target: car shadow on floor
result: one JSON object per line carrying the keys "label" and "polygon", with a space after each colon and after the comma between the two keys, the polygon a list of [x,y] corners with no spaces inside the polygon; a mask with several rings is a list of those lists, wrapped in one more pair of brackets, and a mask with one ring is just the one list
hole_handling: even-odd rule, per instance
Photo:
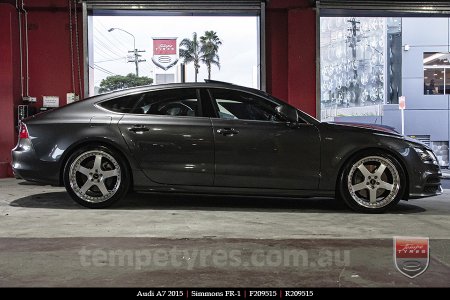
{"label": "car shadow on floor", "polygon": [[[105,210],[138,210],[142,209],[165,210],[191,210],[214,211],[249,211],[268,212],[325,213],[353,213],[345,205],[333,198],[285,198],[263,197],[249,197],[214,195],[177,195],[130,193],[126,198]],[[66,192],[51,192],[47,193],[37,194],[17,199],[11,202],[9,206],[18,207],[60,209],[86,209],[75,203]],[[402,202],[387,213],[394,214],[402,214],[421,213],[427,211],[423,208],[409,203]]]}

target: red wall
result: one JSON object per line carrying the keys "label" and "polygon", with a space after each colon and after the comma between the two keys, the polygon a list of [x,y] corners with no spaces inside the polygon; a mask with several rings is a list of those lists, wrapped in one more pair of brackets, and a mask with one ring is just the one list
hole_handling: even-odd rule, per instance
{"label": "red wall", "polygon": [[16,123],[15,118],[15,110],[19,102],[20,91],[19,80],[20,76],[19,61],[19,47],[17,14],[14,6],[7,4],[0,3],[0,178],[12,176],[12,172],[9,165],[10,164],[11,150],[16,141],[16,134],[14,127]]}
{"label": "red wall", "polygon": [[316,32],[315,19],[316,17],[314,9],[309,5],[309,1],[297,0],[274,0],[269,2],[266,13],[266,32],[267,42],[266,46],[267,60],[267,90],[275,96],[284,100],[298,108],[314,116],[316,115]]}
{"label": "red wall", "polygon": [[[71,74],[70,37],[69,24],[68,1],[61,0],[33,1],[29,0],[25,2],[28,13],[29,55],[29,92],[30,96],[37,97],[36,107],[42,107],[42,98],[44,95],[51,96],[59,96],[61,106],[66,104],[66,94],[73,91]],[[81,9],[78,12],[80,62],[83,66],[82,59],[83,46],[82,43],[82,22]],[[75,42],[75,33],[73,43],[74,48],[75,88],[78,94],[79,88],[77,70],[77,64]],[[83,79],[83,71],[81,68],[81,79]]]}
{"label": "red wall", "polygon": [[[37,97],[37,103],[30,106],[37,108],[42,107],[42,95],[59,96],[61,106],[66,104],[66,94],[73,91],[71,73],[69,21],[68,0],[44,0],[40,1],[24,0],[24,7],[28,13],[29,69],[29,96]],[[0,178],[13,175],[10,167],[11,157],[10,153],[16,142],[17,131],[15,130],[17,105],[22,104],[20,89],[20,66],[18,16],[14,1],[0,1],[0,128]],[[80,56],[81,65],[83,64],[82,55],[83,48],[82,43],[82,17],[81,12],[79,8],[78,13]],[[79,90],[76,70],[77,66],[77,60],[74,56],[75,70],[75,84],[77,94]],[[25,59],[23,63],[23,76],[26,77]],[[23,31],[23,42],[25,42],[25,31]],[[80,74],[83,80],[83,69]],[[25,58],[25,50],[22,56]],[[24,96],[26,91],[24,85]]]}

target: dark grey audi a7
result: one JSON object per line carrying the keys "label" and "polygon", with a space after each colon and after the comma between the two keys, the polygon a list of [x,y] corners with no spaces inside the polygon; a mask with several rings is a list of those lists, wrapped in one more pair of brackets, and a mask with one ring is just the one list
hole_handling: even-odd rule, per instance
{"label": "dark grey audi a7", "polygon": [[81,205],[92,208],[106,207],[124,197],[130,189],[139,192],[200,193],[209,194],[298,197],[326,196],[343,200],[349,207],[357,211],[372,213],[383,212],[403,200],[437,195],[442,192],[440,181],[441,173],[435,154],[424,144],[383,128],[369,128],[363,126],[323,123],[262,91],[219,82],[161,85],[136,88],[97,96],[25,119],[20,128],[18,145],[12,150],[14,172],[18,178],[54,185],[64,185],[72,198]]}

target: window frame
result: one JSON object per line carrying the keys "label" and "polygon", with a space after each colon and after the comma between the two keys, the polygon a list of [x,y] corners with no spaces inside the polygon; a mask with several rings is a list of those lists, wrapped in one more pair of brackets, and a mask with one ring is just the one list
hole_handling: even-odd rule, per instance
{"label": "window frame", "polygon": [[[209,97],[214,111],[215,116],[210,118],[214,118],[222,120],[235,121],[246,121],[244,122],[250,121],[254,122],[277,123],[287,123],[284,121],[273,121],[265,120],[243,119],[228,119],[220,118],[219,112],[220,110],[218,106],[217,100],[214,96],[213,91],[214,89],[222,91],[233,91],[231,92],[246,94],[251,95],[260,99],[262,99],[267,102],[271,102],[277,105],[277,106],[281,104],[277,103],[271,99],[269,99],[260,95],[246,91],[239,90],[235,89],[230,89],[215,87],[210,87],[212,88],[207,88]],[[274,115],[278,117],[274,109],[275,114]]]}
{"label": "window frame", "polygon": [[[102,100],[95,103],[95,106],[110,113],[125,115],[141,116],[146,117],[154,117],[185,118],[210,118],[204,115],[204,106],[203,102],[200,91],[200,88],[196,87],[178,87],[176,88],[171,88],[159,89],[144,91],[137,92],[124,95],[118,95],[114,97]],[[141,94],[141,98],[137,101],[133,108],[133,112],[138,107],[140,103],[145,100],[145,95],[150,93],[154,93],[166,91],[177,91],[187,89],[194,90],[197,98],[198,106],[198,110],[199,116],[180,116],[164,115],[150,114],[146,114],[131,112],[118,112],[114,111],[102,106],[103,103],[117,99],[122,98],[128,97]]]}
{"label": "window frame", "polygon": [[[447,93],[447,90],[450,89],[450,84],[447,80],[447,73],[450,72],[450,63],[444,64],[427,64],[423,63],[423,74],[422,79],[423,77],[424,88],[423,95],[426,96],[441,96],[450,95],[450,93]],[[425,73],[428,70],[433,70],[434,72],[438,72],[442,70],[443,70],[443,86],[442,93],[438,93],[434,94],[434,93],[429,94],[425,93],[426,82]],[[425,55],[427,54],[431,55],[428,57],[439,54],[448,55],[450,55],[450,52],[431,52],[425,51],[427,52],[423,52],[423,60],[426,60]],[[434,81],[434,78],[430,79]]]}
{"label": "window frame", "polygon": [[231,121],[258,122],[270,123],[275,124],[285,124],[290,122],[284,121],[270,121],[262,120],[240,119],[226,119],[220,118],[219,113],[219,109],[216,100],[211,91],[211,90],[216,89],[236,92],[245,93],[263,99],[264,101],[271,102],[277,105],[285,105],[290,107],[296,110],[298,115],[299,120],[298,125],[313,125],[321,122],[308,115],[302,111],[268,94],[267,96],[256,93],[249,91],[230,88],[220,87],[208,87],[204,89],[206,89],[209,96],[209,102],[213,109],[214,115],[209,118]]}

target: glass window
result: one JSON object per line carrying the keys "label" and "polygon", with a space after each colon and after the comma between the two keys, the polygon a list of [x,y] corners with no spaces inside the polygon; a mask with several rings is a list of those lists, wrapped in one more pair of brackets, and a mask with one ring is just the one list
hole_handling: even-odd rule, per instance
{"label": "glass window", "polygon": [[423,54],[424,76],[424,95],[437,95],[450,94],[450,83],[449,79],[450,75],[450,53],[434,52],[426,52]]}
{"label": "glass window", "polygon": [[196,89],[174,89],[170,90],[166,90],[150,92],[145,94],[138,94],[114,99],[100,103],[100,106],[111,111],[122,113],[145,114],[179,116],[200,116],[201,114],[199,108]]}
{"label": "glass window", "polygon": [[139,102],[144,96],[144,94],[140,93],[141,94],[129,95],[102,102],[98,105],[106,109],[114,112],[123,113],[131,113]]}
{"label": "glass window", "polygon": [[321,121],[335,121],[335,118],[381,116],[383,104],[398,104],[398,97],[402,95],[402,86],[401,82],[402,74],[402,22],[400,17],[364,17],[360,16],[328,17],[320,17],[320,77]]}
{"label": "glass window", "polygon": [[[259,28],[264,25],[260,13],[260,9],[252,4],[246,9],[247,4],[232,4],[231,6],[240,6],[225,11],[211,9],[208,1],[191,5],[194,9],[189,13],[181,14],[177,11],[187,9],[184,4],[172,5],[162,13],[151,8],[161,6],[160,4],[149,4],[153,1],[145,1],[145,5],[139,5],[139,9],[98,9],[94,7],[89,13],[87,30],[88,48],[89,96],[138,86],[190,82],[202,82],[205,77],[259,89],[261,80],[261,41]],[[163,4],[167,1],[155,1]]]}
{"label": "glass window", "polygon": [[164,90],[147,93],[144,99],[139,104],[134,113],[139,114],[167,115],[170,116],[201,116],[199,108],[196,89],[173,89],[169,90]]}
{"label": "glass window", "polygon": [[217,89],[212,89],[211,91],[216,103],[218,112],[220,118],[225,119],[259,120],[264,121],[280,121],[275,111],[276,104],[255,95],[243,92]]}

